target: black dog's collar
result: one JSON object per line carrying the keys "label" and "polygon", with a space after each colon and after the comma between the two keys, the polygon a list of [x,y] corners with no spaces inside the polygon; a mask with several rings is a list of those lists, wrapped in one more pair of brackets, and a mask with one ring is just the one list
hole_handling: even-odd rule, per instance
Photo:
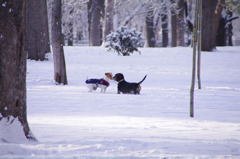
{"label": "black dog's collar", "polygon": [[119,81],[117,82],[119,83],[123,81],[125,80],[123,79]]}

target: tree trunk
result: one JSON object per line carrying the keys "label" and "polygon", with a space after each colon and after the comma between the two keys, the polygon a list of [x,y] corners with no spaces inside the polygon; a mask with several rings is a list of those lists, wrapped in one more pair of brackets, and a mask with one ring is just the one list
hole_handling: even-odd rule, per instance
{"label": "tree trunk", "polygon": [[114,12],[115,0],[106,0],[105,13],[105,19],[104,17],[105,21],[104,34],[104,40],[106,40],[106,36],[110,34],[113,30],[113,20]]}
{"label": "tree trunk", "polygon": [[168,45],[168,18],[166,8],[164,10],[166,11],[164,15],[163,13],[161,16],[162,24],[162,47],[167,47]]}
{"label": "tree trunk", "polygon": [[26,50],[28,54],[28,58],[34,60],[41,60],[41,61],[45,60],[45,55],[50,52],[49,34],[48,23],[47,5],[46,0],[29,0],[31,1],[27,1],[27,8],[26,10],[27,14],[26,37]]}
{"label": "tree trunk", "polygon": [[[203,0],[202,3],[203,14],[202,21],[202,51],[211,51],[216,48],[216,35],[218,27],[221,14],[222,10],[222,5],[218,5],[217,7],[218,1],[219,0],[210,0],[212,1],[207,0]],[[222,3],[224,4],[223,1]]]}
{"label": "tree trunk", "polygon": [[233,46],[232,38],[233,34],[232,30],[233,28],[232,24],[232,20],[229,21],[230,18],[231,20],[232,16],[232,12],[230,11],[228,12],[227,13],[227,18],[226,18],[228,21],[226,28],[226,45],[229,46]]}
{"label": "tree trunk", "polygon": [[185,3],[185,14],[187,26],[187,46],[191,45],[192,39],[193,25],[191,21],[192,18],[193,20],[192,16],[192,12],[193,8],[192,10],[193,1],[187,1],[185,0],[184,5]]}
{"label": "tree trunk", "polygon": [[[175,8],[171,8],[173,7],[169,8],[171,9],[171,47],[176,47],[176,12]],[[171,1],[172,6],[175,2],[175,0],[171,0]]]}
{"label": "tree trunk", "polygon": [[91,26],[91,20],[92,14],[91,9],[93,0],[89,0],[87,4],[87,8],[88,18],[88,32],[89,44],[90,46],[90,39],[91,37],[90,38],[91,32],[91,28],[90,30]]}
{"label": "tree trunk", "polygon": [[172,47],[176,47],[176,15],[175,11],[171,11],[171,45]]}
{"label": "tree trunk", "polygon": [[149,47],[155,47],[156,45],[155,35],[154,20],[153,8],[151,7],[149,7],[146,18],[146,46]]}
{"label": "tree trunk", "polygon": [[73,46],[73,22],[72,21],[67,25],[69,26],[68,39],[68,46]]}
{"label": "tree trunk", "polygon": [[184,41],[184,24],[185,26],[184,21],[184,0],[177,0],[177,13],[176,17],[177,21],[176,19],[177,33],[177,46],[185,46]]}
{"label": "tree trunk", "polygon": [[67,36],[68,46],[73,46],[73,23],[74,19],[73,15],[74,11],[74,8],[70,8],[72,9],[65,11],[68,12],[68,19],[69,17],[67,27],[68,27],[67,32]]}
{"label": "tree trunk", "polygon": [[105,14],[105,0],[99,0],[100,14],[101,12],[100,17],[100,42],[102,46],[103,40],[104,42],[105,37],[103,37],[104,31],[103,33],[103,29]]}
{"label": "tree trunk", "polygon": [[61,0],[53,0],[52,7],[52,22],[51,33],[52,47],[54,63],[54,78],[57,84],[67,84],[67,78],[65,62],[63,46],[64,38],[63,40],[62,27],[62,17],[61,13],[62,11],[62,7]]}
{"label": "tree trunk", "polygon": [[[9,0],[6,2],[1,4],[0,15],[0,122],[4,118],[8,119],[12,116],[20,121],[23,127],[23,131],[27,139],[34,139],[30,132],[29,126],[27,121],[26,102],[26,59],[25,42],[26,12],[26,0]],[[16,136],[20,133],[16,132]]]}
{"label": "tree trunk", "polygon": [[88,3],[88,9],[89,27],[89,40],[90,46],[100,46],[102,42],[102,38],[101,40],[102,34],[101,36],[102,31],[101,30],[102,28],[100,24],[101,12],[101,7],[100,3],[102,3],[98,0],[90,0]]}

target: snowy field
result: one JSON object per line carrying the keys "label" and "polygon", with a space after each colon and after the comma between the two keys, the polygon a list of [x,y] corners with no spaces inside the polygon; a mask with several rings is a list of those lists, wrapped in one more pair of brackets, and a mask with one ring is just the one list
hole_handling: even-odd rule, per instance
{"label": "snowy field", "polygon": [[[232,158],[240,158],[240,47],[227,47],[219,48],[214,52],[202,52],[202,90],[195,89],[195,118],[189,117],[189,96],[191,80],[192,54],[192,48],[146,48],[140,49],[142,54],[135,53],[129,57],[118,56],[117,53],[109,52],[104,47],[65,47],[65,55],[68,79],[69,85],[56,85],[53,81],[53,61],[50,54],[50,61],[39,62],[27,60],[27,102],[28,122],[33,133],[40,142],[28,142],[20,138],[15,140],[10,138],[14,143],[0,143],[0,158],[33,159],[62,159],[125,159],[146,158],[150,159],[167,158]],[[105,72],[124,73],[126,81],[133,82],[138,82],[147,74],[147,78],[142,84],[142,90],[140,95],[117,94],[117,82],[111,81],[106,93],[100,93],[100,88],[95,92],[89,92],[85,84],[86,78],[102,78]],[[12,134],[10,128],[7,133]]]}

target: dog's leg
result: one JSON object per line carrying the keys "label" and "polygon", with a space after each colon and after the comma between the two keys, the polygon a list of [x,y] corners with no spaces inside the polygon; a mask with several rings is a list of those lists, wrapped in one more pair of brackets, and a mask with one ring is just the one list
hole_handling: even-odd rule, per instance
{"label": "dog's leg", "polygon": [[102,85],[101,86],[101,93],[105,93],[107,88],[106,86]]}
{"label": "dog's leg", "polygon": [[89,92],[93,92],[93,89],[95,92],[96,89],[95,84],[91,84],[93,85],[90,85],[90,89]]}
{"label": "dog's leg", "polygon": [[102,84],[101,86],[100,84],[101,89],[101,93],[103,93],[103,89],[104,89]]}
{"label": "dog's leg", "polygon": [[140,94],[141,88],[141,86],[139,84],[138,87],[135,89],[134,94]]}
{"label": "dog's leg", "polygon": [[89,90],[89,92],[92,92],[93,88],[92,84],[87,84],[87,86]]}

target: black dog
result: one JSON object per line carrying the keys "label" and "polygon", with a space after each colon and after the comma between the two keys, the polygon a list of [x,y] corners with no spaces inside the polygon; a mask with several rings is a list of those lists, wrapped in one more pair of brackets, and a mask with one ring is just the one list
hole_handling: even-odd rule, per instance
{"label": "black dog", "polygon": [[119,95],[122,91],[123,94],[127,93],[132,94],[140,94],[141,88],[140,84],[144,81],[147,76],[146,74],[145,76],[140,82],[136,83],[132,83],[126,82],[122,73],[118,73],[113,77],[113,81],[114,80],[118,82],[118,93]]}

